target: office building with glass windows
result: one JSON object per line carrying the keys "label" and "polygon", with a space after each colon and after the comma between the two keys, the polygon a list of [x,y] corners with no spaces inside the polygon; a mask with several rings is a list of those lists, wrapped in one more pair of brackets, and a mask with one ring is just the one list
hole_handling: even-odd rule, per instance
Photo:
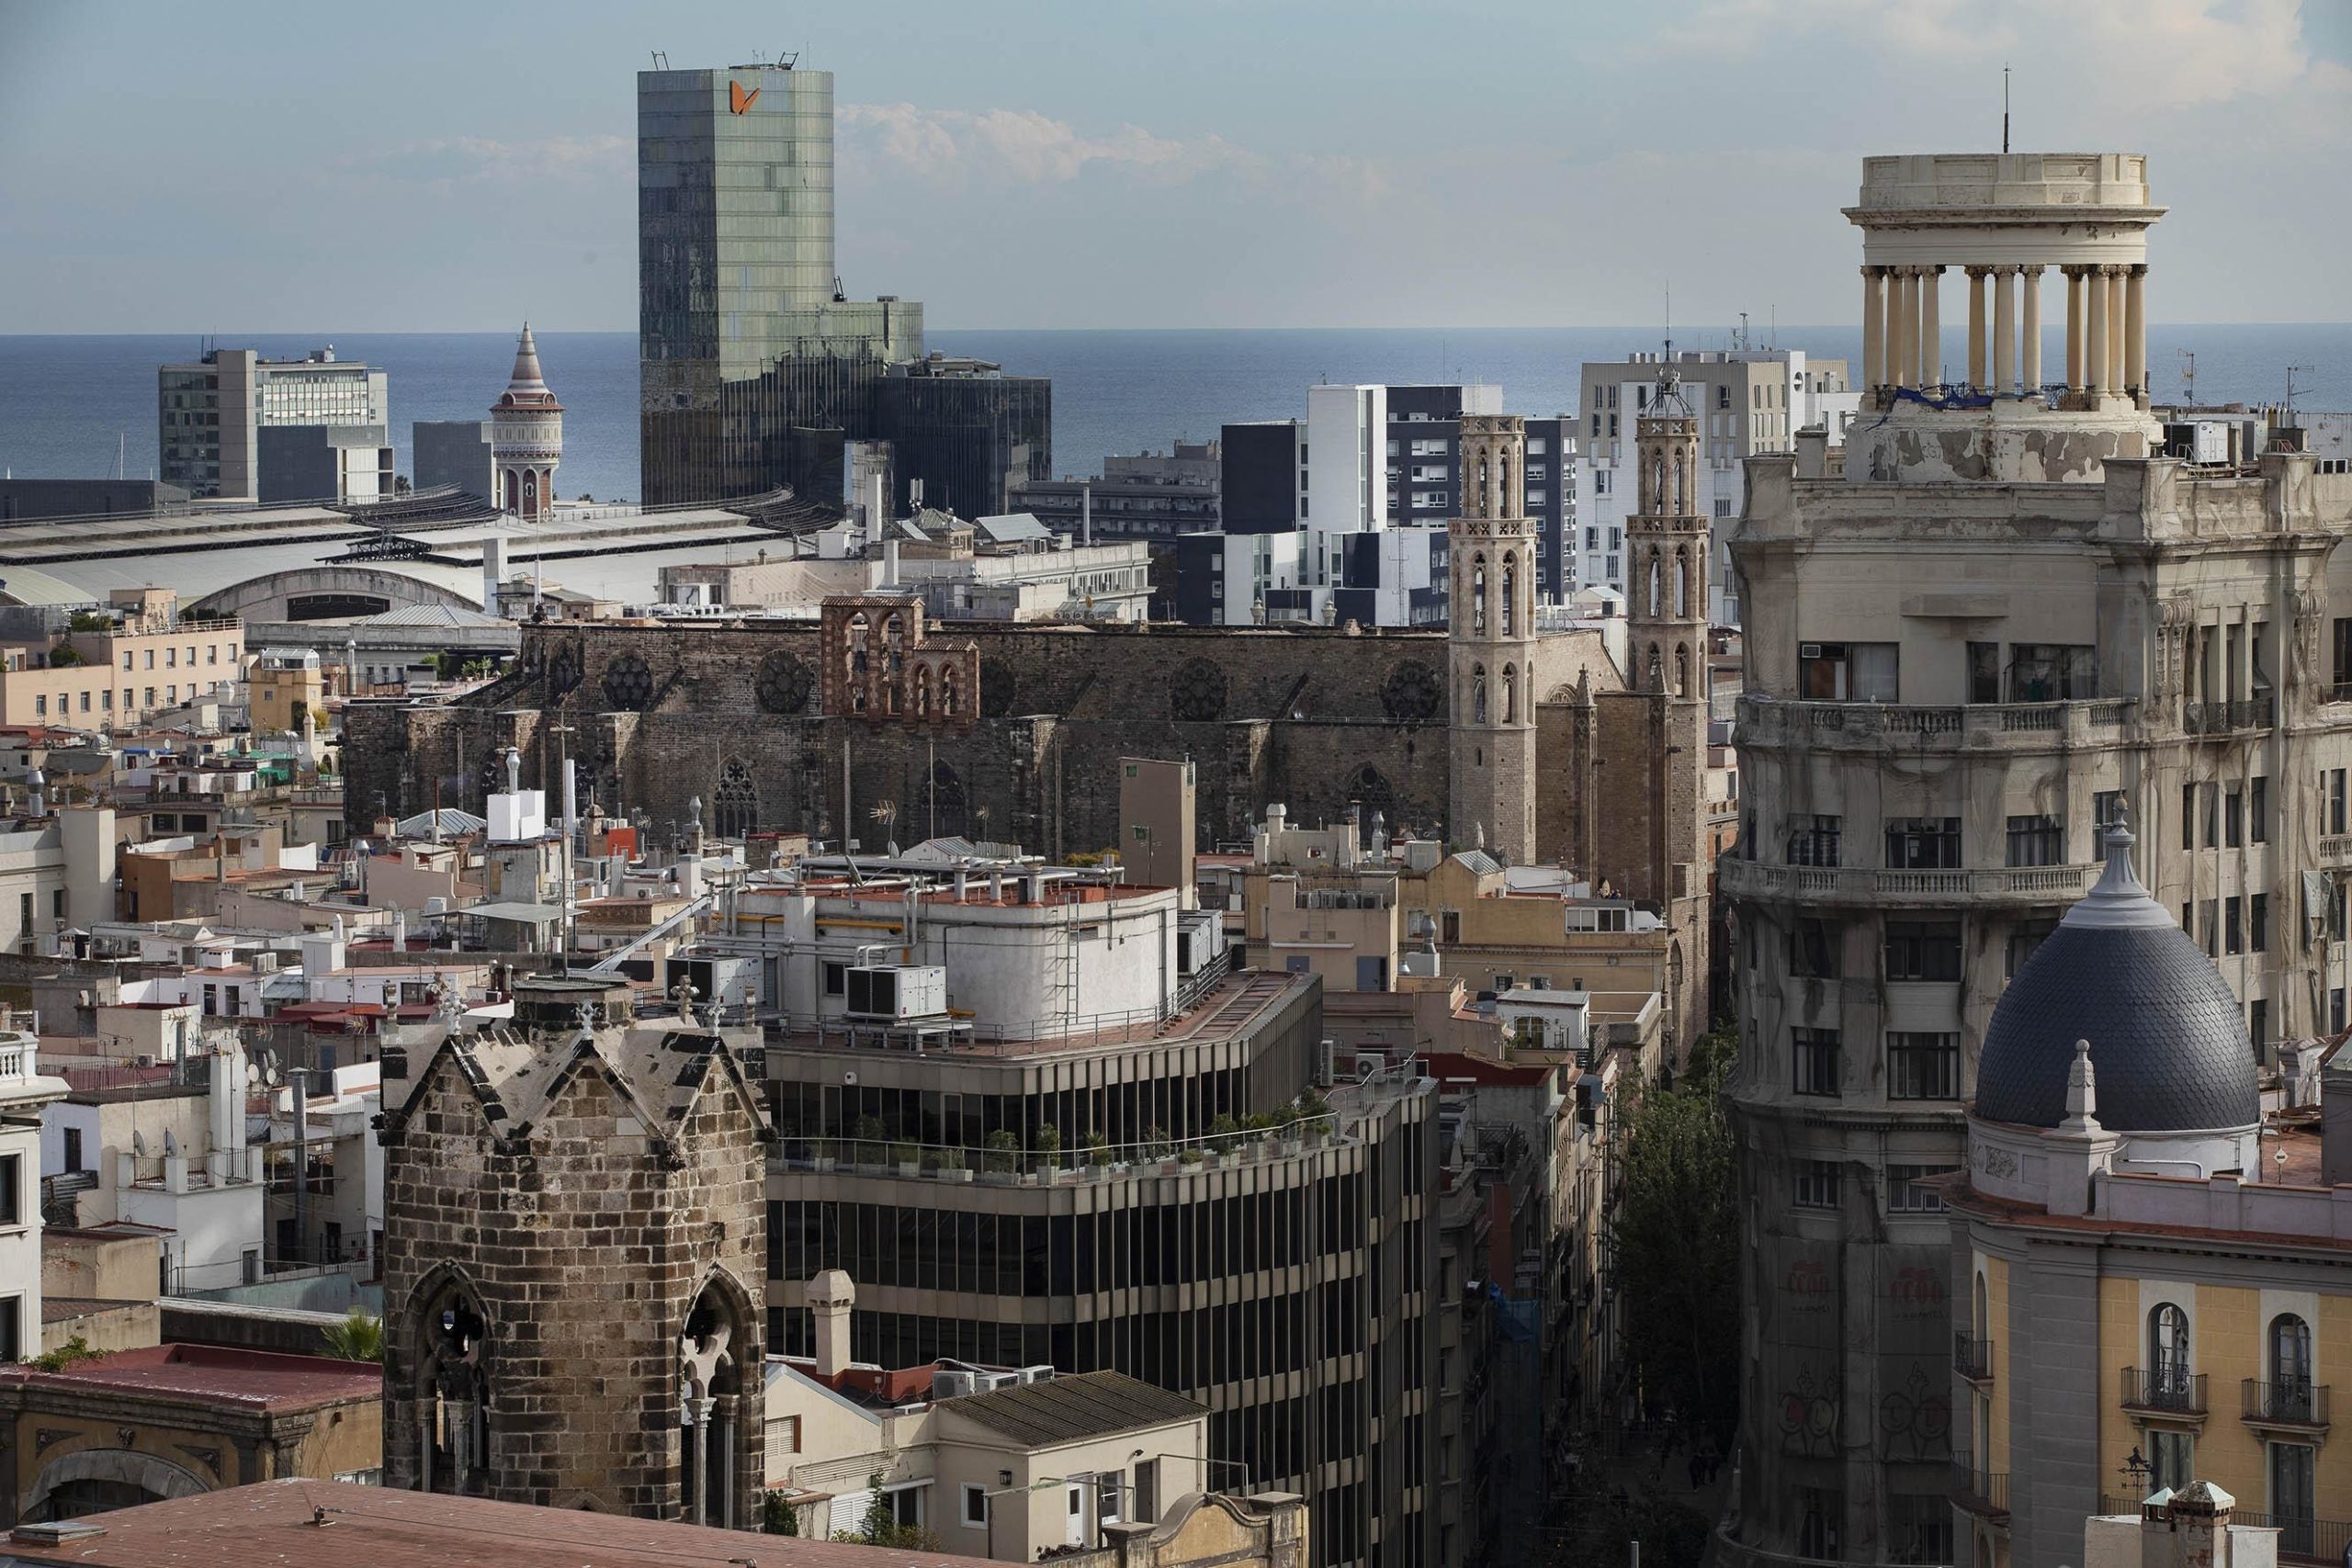
{"label": "office building with glass windows", "polygon": [[922,307],[890,296],[853,301],[842,294],[835,266],[832,74],[769,64],[721,69],[647,71],[638,75],[640,226],[640,378],[643,501],[652,505],[758,494],[785,485],[811,499],[836,502],[842,494],[843,442],[869,435],[875,387],[891,364],[922,357]]}
{"label": "office building with glass windows", "polygon": [[[264,498],[261,430],[265,428],[376,426],[380,434],[389,429],[388,377],[383,369],[336,358],[331,344],[298,361],[264,360],[252,349],[208,349],[197,361],[162,365],[158,371],[159,480],[200,498]],[[330,435],[311,438],[311,447],[349,446],[354,438]]]}
{"label": "office building with glass windows", "polygon": [[1128,1372],[1207,1406],[1213,1461],[1246,1471],[1249,1486],[1308,1497],[1317,1563],[1435,1564],[1435,1086],[1407,1058],[1325,1092],[1320,981],[1310,975],[1227,970],[1219,911],[1186,910],[1176,886],[1144,887],[1053,867],[861,859],[854,874],[821,862],[741,891],[737,934],[712,940],[759,956],[774,1015],[763,1051],[779,1145],[771,1174],[768,1301],[774,1341],[786,1354],[808,1354],[815,1328],[808,1286],[822,1269],[843,1269],[858,1290],[853,1354],[887,1366],[955,1359]]}

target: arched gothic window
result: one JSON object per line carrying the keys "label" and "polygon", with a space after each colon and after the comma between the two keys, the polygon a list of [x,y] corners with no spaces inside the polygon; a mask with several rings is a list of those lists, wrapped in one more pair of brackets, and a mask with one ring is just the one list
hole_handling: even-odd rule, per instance
{"label": "arched gothic window", "polygon": [[1472,576],[1472,619],[1474,635],[1484,636],[1487,624],[1487,590],[1486,558],[1482,554],[1474,558]]}
{"label": "arched gothic window", "polygon": [[1502,670],[1503,695],[1503,722],[1509,724],[1518,722],[1518,686],[1516,667],[1507,663]]}
{"label": "arched gothic window", "polygon": [[1678,645],[1676,651],[1676,662],[1674,694],[1679,697],[1687,697],[1690,694],[1690,651],[1687,645]]}
{"label": "arched gothic window", "polygon": [[1674,480],[1673,514],[1679,516],[1688,514],[1687,498],[1688,491],[1688,466],[1683,457],[1679,453],[1672,466]]}
{"label": "arched gothic window", "polygon": [[489,1471],[488,1420],[491,1393],[484,1359],[487,1325],[465,1289],[453,1283],[421,1303],[409,1329],[419,1350],[415,1365],[419,1451],[419,1490],[460,1495],[486,1495]]}
{"label": "arched gothic window", "polygon": [[1664,592],[1662,553],[1654,547],[1649,553],[1646,577],[1647,617],[1653,619],[1659,618],[1663,615]]}
{"label": "arched gothic window", "polygon": [[1482,726],[1487,723],[1488,706],[1486,671],[1483,665],[1474,666],[1472,673],[1472,705],[1474,724]]}
{"label": "arched gothic window", "polygon": [[1646,511],[1660,514],[1666,511],[1667,491],[1665,460],[1663,453],[1653,453],[1651,461]]}
{"label": "arched gothic window", "polygon": [[1676,553],[1675,581],[1673,611],[1677,618],[1687,618],[1690,614],[1690,587],[1691,567],[1688,548],[1679,547]]}
{"label": "arched gothic window", "polygon": [[853,615],[847,625],[847,645],[844,650],[844,668],[852,711],[864,712],[866,706],[865,681],[869,660],[870,622],[864,611]]}
{"label": "arched gothic window", "polygon": [[1515,554],[1506,554],[1502,560],[1500,615],[1500,627],[1502,635],[1507,637],[1514,635],[1515,574]]}
{"label": "arched gothic window", "polygon": [[739,1529],[737,1475],[741,1454],[762,1451],[752,1446],[758,1436],[747,1432],[748,1408],[742,1395],[742,1361],[755,1349],[739,1305],[716,1277],[703,1289],[682,1325],[677,1343],[680,1407],[676,1416],[684,1438],[681,1478],[684,1509],[688,1522],[725,1529]]}
{"label": "arched gothic window", "polygon": [[1645,689],[1652,691],[1663,691],[1663,666],[1661,650],[1657,644],[1651,644],[1647,657]]}
{"label": "arched gothic window", "polygon": [[714,826],[718,837],[724,839],[741,839],[753,830],[758,825],[759,807],[757,788],[750,772],[742,761],[730,759],[723,770],[714,795]]}
{"label": "arched gothic window", "polygon": [[931,717],[932,694],[931,671],[929,665],[918,663],[913,673],[912,712],[919,720]]}
{"label": "arched gothic window", "polygon": [[942,717],[949,719],[956,718],[962,710],[960,682],[956,665],[949,664],[942,667],[940,683],[940,703]]}

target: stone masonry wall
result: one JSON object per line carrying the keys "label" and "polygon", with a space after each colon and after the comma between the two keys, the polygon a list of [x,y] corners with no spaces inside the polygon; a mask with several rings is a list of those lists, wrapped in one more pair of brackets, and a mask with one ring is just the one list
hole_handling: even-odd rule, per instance
{"label": "stone masonry wall", "polygon": [[[421,1363],[430,1327],[418,1320],[448,1269],[471,1283],[486,1325],[491,1495],[512,1501],[673,1518],[682,1515],[678,1337],[697,1295],[716,1273],[734,1303],[738,1366],[759,1369],[763,1348],[764,1153],[758,1125],[723,1089],[709,1089],[676,1139],[682,1162],[673,1168],[597,1065],[585,1064],[521,1144],[499,1141],[452,1064],[442,1062],[406,1122],[386,1136],[387,1484],[413,1487],[418,1481]],[[762,1378],[743,1379],[736,1483],[738,1519],[751,1519],[761,1479]]]}

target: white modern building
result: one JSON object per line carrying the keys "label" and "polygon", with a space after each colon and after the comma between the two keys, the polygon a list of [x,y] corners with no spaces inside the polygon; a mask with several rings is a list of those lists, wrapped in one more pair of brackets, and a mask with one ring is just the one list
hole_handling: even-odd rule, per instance
{"label": "white modern building", "polygon": [[337,358],[331,344],[298,361],[265,361],[252,349],[210,349],[194,362],[163,365],[158,371],[160,480],[186,489],[192,497],[262,498],[260,430],[269,426],[371,426],[389,431],[388,377],[383,369]]}

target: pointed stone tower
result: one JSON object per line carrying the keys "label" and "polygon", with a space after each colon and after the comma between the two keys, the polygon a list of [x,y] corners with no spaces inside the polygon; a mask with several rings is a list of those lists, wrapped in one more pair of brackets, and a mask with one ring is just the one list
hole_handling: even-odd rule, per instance
{"label": "pointed stone tower", "polygon": [[1517,415],[1464,415],[1460,436],[1464,515],[1449,525],[1450,611],[1448,653],[1451,694],[1451,839],[1464,848],[1480,840],[1505,863],[1526,863],[1533,858],[1535,809],[1534,635],[1535,525],[1524,515],[1524,424]]}
{"label": "pointed stone tower", "polygon": [[628,986],[603,977],[537,978],[516,984],[514,1021],[470,1031],[450,1007],[425,1038],[384,1049],[385,1485],[749,1529],[763,1483],[766,1120],[730,1041],[687,1017],[632,1024]]}
{"label": "pointed stone tower", "polygon": [[493,465],[498,492],[495,502],[503,510],[528,520],[549,514],[555,501],[554,476],[562,450],[562,408],[544,380],[532,332],[526,321],[521,333],[510,384],[491,410]]}
{"label": "pointed stone tower", "polygon": [[[1653,745],[1665,787],[1664,809],[1652,813],[1657,840],[1652,846],[1649,885],[1679,924],[1680,902],[1704,899],[1707,818],[1704,797],[1710,692],[1708,594],[1711,523],[1698,512],[1699,442],[1696,416],[1681,389],[1669,348],[1647,409],[1636,421],[1637,511],[1629,517],[1628,681],[1635,690],[1660,697]],[[1703,911],[1692,911],[1703,927]]]}

